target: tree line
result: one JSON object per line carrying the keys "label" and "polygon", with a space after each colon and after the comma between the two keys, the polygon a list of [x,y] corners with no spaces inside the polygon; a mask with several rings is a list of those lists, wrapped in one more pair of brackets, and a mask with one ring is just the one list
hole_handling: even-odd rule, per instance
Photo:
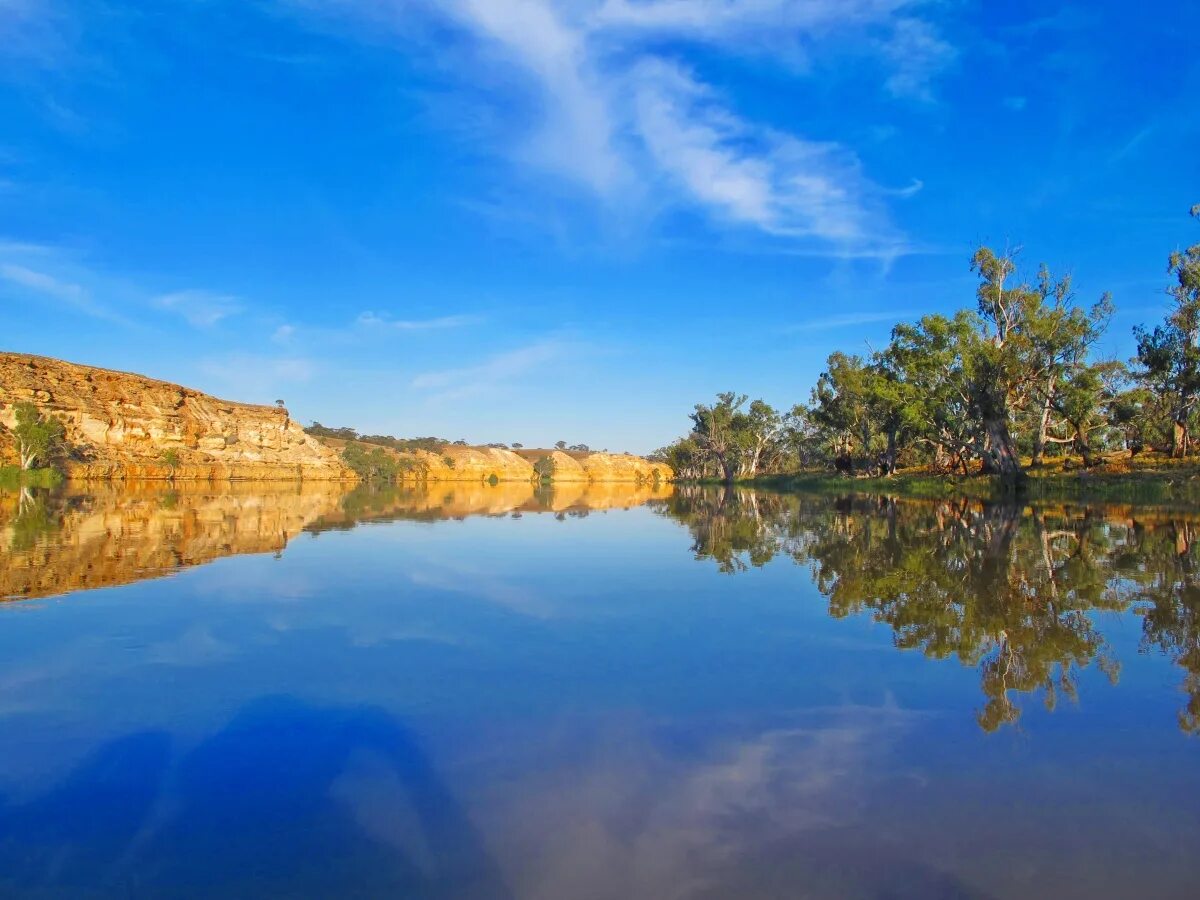
{"label": "tree line", "polygon": [[[1101,452],[1155,450],[1179,459],[1194,451],[1200,394],[1200,243],[1168,256],[1171,307],[1159,325],[1135,327],[1136,356],[1128,362],[1099,358],[1095,350],[1116,309],[1107,292],[1088,306],[1078,302],[1070,276],[1055,277],[1043,264],[1032,278],[1020,275],[1016,252],[979,247],[969,263],[979,282],[972,306],[948,316],[935,313],[895,327],[886,346],[865,354],[831,353],[807,403],[782,411],[744,394],[720,393],[712,404],[696,404],[689,433],[654,454],[684,479],[736,480],[821,466],[850,474],[892,475],[903,466],[923,466],[934,473],[986,473],[1019,482],[1026,464],[1039,467],[1049,455],[1074,454],[1087,466],[1095,465]],[[1200,204],[1190,212],[1200,220]]]}

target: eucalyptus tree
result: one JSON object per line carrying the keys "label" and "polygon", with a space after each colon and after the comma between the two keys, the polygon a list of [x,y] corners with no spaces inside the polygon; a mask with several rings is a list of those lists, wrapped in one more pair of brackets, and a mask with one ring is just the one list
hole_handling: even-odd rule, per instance
{"label": "eucalyptus tree", "polygon": [[961,311],[951,318],[939,315],[924,316],[918,323],[902,323],[894,329],[887,353],[893,368],[900,373],[907,387],[904,416],[913,436],[913,442],[930,450],[934,470],[966,472],[977,441],[979,429],[970,395],[970,371],[966,362],[972,352],[979,327],[978,317],[967,311]]}
{"label": "eucalyptus tree", "polygon": [[1083,460],[1084,465],[1091,467],[1094,463],[1092,434],[1110,427],[1115,419],[1110,407],[1120,395],[1119,387],[1126,374],[1125,366],[1116,360],[1080,366],[1069,373],[1069,377],[1063,379],[1052,400],[1052,409],[1060,417],[1065,435],[1044,434],[1041,440],[1072,444]]}
{"label": "eucalyptus tree", "polygon": [[[1185,250],[1172,252],[1167,269],[1177,282],[1167,290],[1175,305],[1162,324],[1149,331],[1140,326],[1134,329],[1137,343],[1138,378],[1151,390],[1167,400],[1172,429],[1171,452],[1173,457],[1182,457],[1187,453],[1191,442],[1190,421],[1200,399],[1200,244],[1195,244]],[[1200,219],[1200,204],[1191,209],[1193,216]]]}
{"label": "eucalyptus tree", "polygon": [[731,483],[739,478],[752,477],[757,474],[761,462],[775,444],[781,439],[783,422],[778,412],[761,400],[755,400],[747,406],[748,395],[726,392],[718,394],[713,405],[697,404],[691,416],[693,424],[690,438],[701,451],[712,459],[725,482]]}
{"label": "eucalyptus tree", "polygon": [[46,463],[63,448],[65,431],[63,424],[57,419],[51,416],[42,416],[37,407],[30,402],[22,402],[15,405],[15,424],[12,430],[15,439],[21,470],[32,470],[39,462]]}
{"label": "eucalyptus tree", "polygon": [[699,481],[716,475],[715,465],[711,456],[690,435],[679,439],[652,454],[650,459],[661,461],[669,465],[677,479],[687,481]]}
{"label": "eucalyptus tree", "polygon": [[1040,267],[1036,288],[1026,294],[1023,315],[1029,343],[1027,357],[1028,403],[1036,413],[1032,450],[1032,465],[1042,464],[1052,422],[1052,415],[1064,389],[1073,392],[1073,409],[1086,393],[1069,387],[1068,382],[1073,378],[1082,378],[1085,387],[1095,384],[1098,373],[1089,371],[1089,357],[1093,347],[1103,334],[1114,310],[1111,294],[1105,293],[1088,311],[1075,304],[1070,275],[1059,279],[1052,278],[1047,266]]}

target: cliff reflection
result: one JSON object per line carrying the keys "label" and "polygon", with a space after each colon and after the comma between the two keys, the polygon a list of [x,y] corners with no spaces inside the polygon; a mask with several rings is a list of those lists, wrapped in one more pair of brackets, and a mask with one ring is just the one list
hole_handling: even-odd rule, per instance
{"label": "cliff reflection", "polygon": [[298,534],[351,528],[366,521],[459,519],[477,515],[495,516],[528,512],[581,515],[593,510],[628,508],[670,496],[671,485],[591,484],[547,486],[519,483],[354,488],[330,482],[299,482],[292,484],[182,484],[174,488],[161,482],[72,486],[60,491],[0,492],[0,599],[38,598],[155,578],[231,555],[282,552]]}
{"label": "cliff reflection", "polygon": [[956,657],[962,664],[978,668],[984,701],[976,719],[987,732],[1020,719],[1019,696],[1037,693],[1051,710],[1062,697],[1077,700],[1079,670],[1094,663],[1115,684],[1121,665],[1096,625],[1095,614],[1109,612],[1142,617],[1142,651],[1158,648],[1183,669],[1187,701],[1178,721],[1184,732],[1200,733],[1200,580],[1197,576],[1197,516],[1186,512],[1122,506],[1023,506],[981,503],[963,499],[923,502],[883,497],[832,497],[683,489],[660,506],[662,512],[688,525],[697,559],[713,561],[721,572],[738,573],[784,555],[808,567],[834,618],[863,614],[891,627],[897,648],[919,650],[930,658]]}

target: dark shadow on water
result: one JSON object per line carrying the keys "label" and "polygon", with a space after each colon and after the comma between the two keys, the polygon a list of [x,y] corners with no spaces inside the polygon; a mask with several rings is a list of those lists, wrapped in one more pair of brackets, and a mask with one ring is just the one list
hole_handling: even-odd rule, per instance
{"label": "dark shadow on water", "polygon": [[[150,732],[123,737],[97,749],[58,786],[25,804],[0,806],[0,894],[7,896],[59,896],[456,897],[503,898],[510,896],[480,838],[413,735],[405,726],[378,709],[319,708],[288,698],[266,698],[247,706],[221,731],[172,764],[168,736]],[[367,778],[399,785],[406,809],[393,811],[417,825],[417,852],[370,833],[337,787],[364,757],[376,763]]]}

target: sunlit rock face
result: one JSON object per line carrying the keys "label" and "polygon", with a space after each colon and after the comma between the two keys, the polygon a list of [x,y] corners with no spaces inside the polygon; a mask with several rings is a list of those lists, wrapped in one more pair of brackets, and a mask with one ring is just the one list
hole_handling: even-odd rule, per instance
{"label": "sunlit rock face", "polygon": [[580,464],[587,475],[588,481],[599,482],[626,482],[661,481],[673,478],[673,471],[664,464],[654,462],[628,454],[592,453],[580,460]]}
{"label": "sunlit rock face", "polygon": [[[674,479],[674,473],[667,465],[627,454],[587,453],[570,453],[557,450],[513,450],[498,448],[449,445],[436,452],[423,450],[403,451],[361,441],[358,446],[368,452],[382,451],[408,465],[400,480],[407,482],[452,483],[494,483],[515,482],[528,483],[547,479],[557,484],[612,482],[634,484],[666,483]],[[323,443],[339,454],[347,447],[348,441],[334,438],[322,438]]]}
{"label": "sunlit rock face", "polygon": [[588,475],[582,464],[576,459],[564,452],[556,450],[546,455],[547,463],[546,467],[549,471],[551,480],[557,483],[584,482],[590,481]]}
{"label": "sunlit rock face", "polygon": [[[224,401],[188,388],[140,376],[23,354],[0,353],[0,423],[10,429],[15,423],[15,404],[29,402],[63,422],[72,453],[64,465],[69,477],[81,479],[270,480],[354,480],[354,476],[335,451],[306,434],[285,409]],[[0,457],[6,462],[16,461],[11,434],[0,433]],[[175,465],[168,465],[164,456],[174,454]]]}
{"label": "sunlit rock face", "polygon": [[451,445],[445,448],[440,454],[423,451],[417,451],[411,455],[419,461],[425,477],[430,481],[494,482],[530,482],[536,477],[532,464],[512,451],[498,448],[476,448]]}

